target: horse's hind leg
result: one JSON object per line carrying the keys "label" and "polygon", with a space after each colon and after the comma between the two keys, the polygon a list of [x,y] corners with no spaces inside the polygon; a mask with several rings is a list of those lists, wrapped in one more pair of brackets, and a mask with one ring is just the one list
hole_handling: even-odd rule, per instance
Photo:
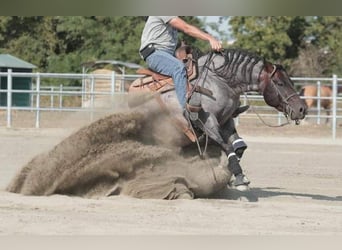
{"label": "horse's hind leg", "polygon": [[[196,123],[197,126],[204,130],[207,135],[219,145],[225,153],[227,157],[228,161],[228,165],[227,167],[230,172],[235,176],[235,180],[233,184],[235,187],[241,190],[245,190],[248,188],[249,180],[245,176],[240,165],[239,160],[234,150],[233,144],[229,142],[228,138],[224,139],[223,138],[221,133],[219,124],[215,116],[210,113],[202,111],[199,114],[199,119]],[[198,121],[204,122],[202,123]]]}
{"label": "horse's hind leg", "polygon": [[326,112],[327,115],[325,123],[326,124],[330,123],[329,122],[330,113],[330,109],[327,109]]}

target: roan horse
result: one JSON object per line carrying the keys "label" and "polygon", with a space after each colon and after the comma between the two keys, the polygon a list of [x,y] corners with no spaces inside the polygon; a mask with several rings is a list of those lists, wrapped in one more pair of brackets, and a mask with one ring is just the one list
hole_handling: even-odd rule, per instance
{"label": "roan horse", "polygon": [[[249,91],[258,91],[263,95],[264,99],[267,104],[284,113],[284,115],[297,123],[306,116],[307,107],[305,103],[295,91],[293,83],[282,66],[273,64],[265,60],[264,58],[244,50],[236,49],[229,49],[219,52],[210,52],[199,57],[197,61],[198,70],[196,79],[191,80],[192,90],[193,90],[189,104],[196,106],[201,106],[200,112],[190,112],[189,119],[195,132],[204,134],[218,144],[224,153],[226,160],[226,168],[236,176],[242,171],[239,161],[245,148],[247,147],[244,143],[240,146],[236,146],[241,139],[236,130],[233,118],[240,104],[240,95]],[[182,119],[186,123],[179,106],[174,92],[171,87],[164,91],[159,92],[160,95],[155,95],[159,103],[167,113],[177,118],[175,124],[179,124]],[[144,80],[147,76],[133,82],[130,88],[129,92],[148,92],[157,89],[156,86],[160,84],[159,80],[155,78],[153,82],[149,84],[144,84]],[[192,140],[184,140],[183,145],[190,144]],[[154,108],[149,107],[148,112]],[[247,187],[247,182],[242,184]]]}

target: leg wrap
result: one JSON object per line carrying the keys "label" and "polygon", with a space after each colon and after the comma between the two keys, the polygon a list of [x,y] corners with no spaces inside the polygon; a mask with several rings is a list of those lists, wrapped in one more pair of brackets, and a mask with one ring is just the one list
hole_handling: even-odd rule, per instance
{"label": "leg wrap", "polygon": [[236,156],[234,153],[231,153],[228,157],[228,168],[230,172],[234,174],[234,176],[239,175],[237,174],[242,174],[242,169]]}
{"label": "leg wrap", "polygon": [[241,138],[236,140],[232,143],[233,145],[233,147],[236,154],[238,158],[241,158],[243,154],[247,147],[247,145]]}

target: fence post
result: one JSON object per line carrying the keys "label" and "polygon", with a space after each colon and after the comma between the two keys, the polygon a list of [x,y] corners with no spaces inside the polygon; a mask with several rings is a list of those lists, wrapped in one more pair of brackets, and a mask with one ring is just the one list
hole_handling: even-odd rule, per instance
{"label": "fence post", "polygon": [[63,86],[64,85],[60,84],[59,91],[59,108],[61,112],[62,110],[61,111],[63,104]]}
{"label": "fence post", "polygon": [[115,72],[114,69],[111,73],[111,92],[113,96],[115,92]]}
{"label": "fence post", "polygon": [[91,76],[90,96],[90,106],[91,110],[90,115],[90,121],[93,121],[94,119],[94,103],[95,93],[94,95],[95,87],[95,78],[93,74]]}
{"label": "fence post", "polygon": [[[34,101],[34,93],[33,92],[29,95],[31,95],[30,98],[30,109],[31,107],[30,111],[32,112],[33,111]],[[30,90],[34,91],[35,87],[34,83],[32,83],[32,89]]]}
{"label": "fence post", "polygon": [[38,128],[40,127],[40,74],[41,73],[37,72],[36,85],[36,115],[35,127]]}
{"label": "fence post", "polygon": [[54,88],[55,87],[51,86],[50,91],[51,92],[50,97],[50,107],[53,108],[54,106]]}
{"label": "fence post", "polygon": [[332,139],[335,140],[336,138],[336,134],[337,116],[337,84],[337,75],[334,74],[333,77],[332,93],[333,97],[332,110]]}
{"label": "fence post", "polygon": [[316,98],[317,97],[316,101],[317,105],[317,122],[318,126],[320,124],[321,110],[321,85],[320,81],[317,81],[317,94]]}
{"label": "fence post", "polygon": [[11,128],[12,118],[12,113],[11,115],[12,109],[11,111],[12,103],[12,69],[8,69],[7,82],[7,128]]}
{"label": "fence post", "polygon": [[123,67],[121,75],[121,80],[120,91],[119,89],[120,93],[122,93],[124,92],[125,76],[125,67]]}

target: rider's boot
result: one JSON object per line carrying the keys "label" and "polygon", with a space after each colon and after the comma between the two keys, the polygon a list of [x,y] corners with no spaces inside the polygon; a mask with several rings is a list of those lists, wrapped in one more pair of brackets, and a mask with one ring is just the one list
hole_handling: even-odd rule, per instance
{"label": "rider's boot", "polygon": [[190,120],[194,121],[198,120],[198,113],[202,108],[200,104],[193,105],[195,104],[190,103],[190,101],[187,101],[185,109],[185,111],[190,119]]}
{"label": "rider's boot", "polygon": [[195,94],[190,90],[190,86],[192,85],[188,84],[186,96],[186,101],[185,108],[191,121],[195,121],[198,120],[198,114],[202,109],[201,103],[200,96]]}
{"label": "rider's boot", "polygon": [[187,103],[186,106],[186,110],[191,121],[195,121],[198,120],[198,113],[200,109],[201,108],[197,109],[197,107],[193,108],[195,106],[192,106]]}

